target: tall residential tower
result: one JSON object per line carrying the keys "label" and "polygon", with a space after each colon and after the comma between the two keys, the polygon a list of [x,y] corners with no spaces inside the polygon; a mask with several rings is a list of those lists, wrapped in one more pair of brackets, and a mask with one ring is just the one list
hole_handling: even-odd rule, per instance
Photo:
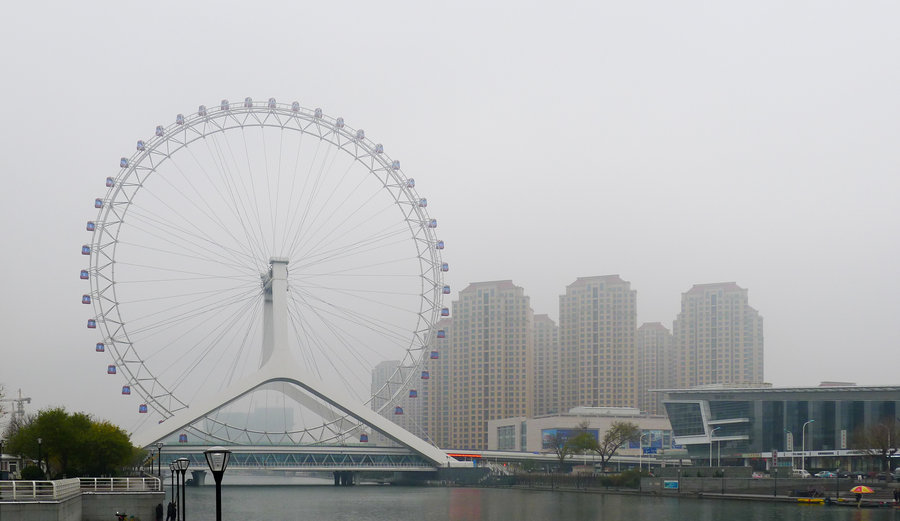
{"label": "tall residential tower", "polygon": [[561,401],[561,410],[565,411],[578,406],[637,406],[637,394],[635,334],[636,330],[636,292],[630,288],[630,284],[616,275],[579,278],[567,287],[565,295],[560,295],[559,322]]}
{"label": "tall residential tower", "polygon": [[539,416],[556,413],[560,413],[560,358],[558,328],[555,322],[546,314],[534,315],[534,362],[533,366],[534,384],[534,415]]}
{"label": "tall residential tower", "polygon": [[663,389],[670,388],[673,380],[673,340],[670,331],[659,322],[643,323],[637,330],[636,341],[638,368],[638,406],[640,410],[654,414],[665,414],[665,410],[662,404],[662,397],[660,393],[651,393],[650,389]]}
{"label": "tall residential tower", "polygon": [[453,302],[452,318],[439,358],[430,360],[425,409],[427,433],[439,447],[454,449],[487,449],[487,424],[488,420],[518,416],[531,416],[533,412],[532,364],[534,347],[533,332],[533,312],[522,288],[507,280],[473,283],[460,292],[457,300]]}
{"label": "tall residential tower", "polygon": [[675,387],[684,389],[700,385],[717,384],[750,384],[763,382],[763,320],[757,311],[748,305],[748,291],[731,282],[695,285],[687,292],[682,294],[681,311],[674,322],[675,354]]}

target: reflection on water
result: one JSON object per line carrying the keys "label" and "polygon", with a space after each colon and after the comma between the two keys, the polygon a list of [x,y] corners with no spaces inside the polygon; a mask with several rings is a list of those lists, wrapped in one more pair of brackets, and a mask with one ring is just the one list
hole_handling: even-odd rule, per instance
{"label": "reflection on water", "polygon": [[[536,521],[556,520],[697,521],[833,521],[867,521],[900,520],[900,510],[888,509],[862,509],[781,503],[667,498],[525,490],[496,489],[402,487],[364,485],[351,487],[315,486],[223,486],[223,519],[230,521],[260,521],[285,520],[308,521]],[[214,487],[188,488],[187,507],[188,521],[212,521],[215,517]]]}

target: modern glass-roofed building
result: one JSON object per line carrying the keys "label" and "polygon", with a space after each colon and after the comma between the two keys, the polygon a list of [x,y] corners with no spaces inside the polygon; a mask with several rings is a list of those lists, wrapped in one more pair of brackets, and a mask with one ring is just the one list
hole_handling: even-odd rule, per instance
{"label": "modern glass-roofed building", "polygon": [[854,432],[883,421],[897,422],[900,411],[900,386],[860,386],[842,383],[824,383],[817,387],[780,388],[763,385],[757,387],[729,388],[723,386],[661,391],[676,443],[685,447],[696,465],[709,465],[710,454],[724,465],[750,465],[759,469],[772,465],[773,450],[778,457],[778,466],[799,466],[802,458],[806,468],[839,468],[851,470],[866,470],[874,463],[853,444]]}

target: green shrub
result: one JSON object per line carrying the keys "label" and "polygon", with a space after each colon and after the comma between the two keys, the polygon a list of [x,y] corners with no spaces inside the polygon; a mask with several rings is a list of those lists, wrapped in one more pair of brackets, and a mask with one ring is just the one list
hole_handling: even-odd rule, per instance
{"label": "green shrub", "polygon": [[23,480],[41,480],[45,479],[43,471],[39,467],[32,465],[23,468],[21,472],[21,476]]}

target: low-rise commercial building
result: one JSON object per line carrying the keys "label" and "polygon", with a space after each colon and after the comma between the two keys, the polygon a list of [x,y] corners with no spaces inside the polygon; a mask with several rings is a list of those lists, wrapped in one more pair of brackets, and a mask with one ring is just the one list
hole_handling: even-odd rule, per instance
{"label": "low-rise commercial building", "polygon": [[494,420],[488,422],[488,450],[527,452],[554,452],[551,442],[552,437],[571,438],[581,431],[581,426],[586,424],[586,431],[600,440],[614,422],[630,422],[636,424],[642,432],[642,443],[628,443],[616,453],[620,456],[638,456],[642,453],[661,455],[672,451],[673,447],[671,426],[665,416],[642,413],[637,408],[623,407],[577,407],[564,414],[543,416],[532,418],[519,417]]}
{"label": "low-rise commercial building", "polygon": [[900,386],[856,386],[852,384],[825,384],[815,387],[795,387],[781,388],[768,386],[733,388],[721,386],[676,390],[665,390],[663,402],[673,429],[675,443],[686,447],[695,464],[707,465],[711,456],[729,465],[749,465],[759,469],[769,469],[775,463],[779,467],[843,469],[848,470],[879,470],[877,461],[861,445],[862,434],[877,424],[886,423],[895,429],[898,424],[897,416],[900,411]]}

